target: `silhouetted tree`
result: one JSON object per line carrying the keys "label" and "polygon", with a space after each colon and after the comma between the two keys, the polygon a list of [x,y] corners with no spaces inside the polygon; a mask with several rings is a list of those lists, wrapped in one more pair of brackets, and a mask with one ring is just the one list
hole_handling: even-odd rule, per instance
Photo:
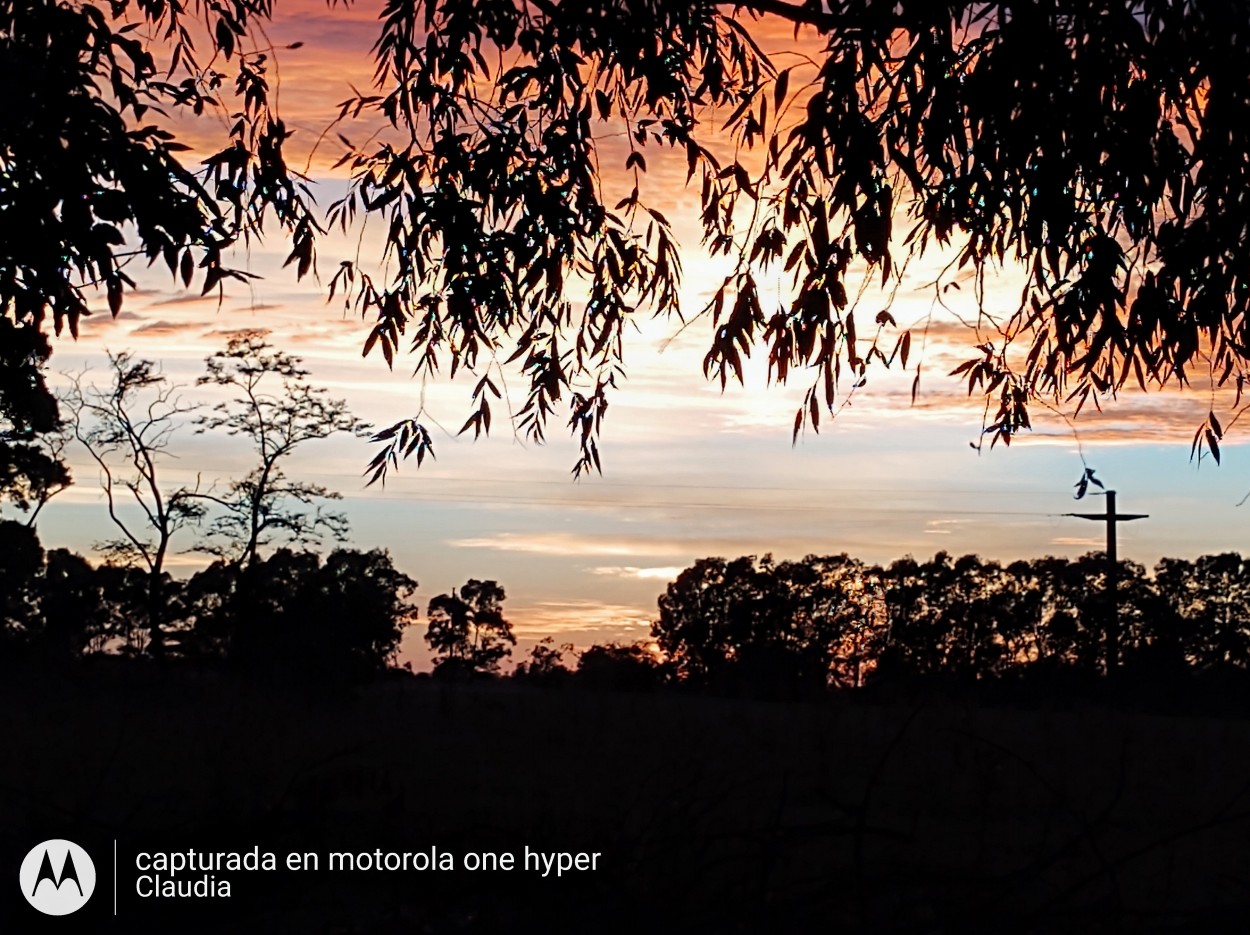
{"label": "silhouetted tree", "polygon": [[[1032,671],[1033,675],[1065,669],[1089,675],[1102,670],[1101,646],[1110,609],[1104,558],[1096,552],[1071,561],[1051,557],[1003,566],[971,556],[954,559],[942,551],[923,564],[908,558],[893,563],[886,574],[886,601],[890,614],[890,638],[886,656],[889,669],[929,675],[942,674],[971,680]],[[1126,652],[1161,655],[1170,629],[1164,604],[1140,565],[1121,561],[1118,602]]]}
{"label": "silhouetted tree", "polygon": [[1155,567],[1155,581],[1161,597],[1170,608],[1175,632],[1173,636],[1179,652],[1190,664],[1203,669],[1224,666],[1250,668],[1250,565],[1238,553],[1201,556],[1193,561],[1164,558]]}
{"label": "silhouetted tree", "polygon": [[1048,557],[1043,559],[1021,560],[1010,563],[1004,570],[1011,586],[1002,592],[999,599],[999,631],[1004,641],[1004,658],[1007,664],[1019,672],[1048,658],[1052,654],[1048,641],[1047,616],[1050,611],[1050,580],[1059,565],[1066,563],[1066,559]]}
{"label": "silhouetted tree", "polygon": [[110,519],[122,537],[96,545],[112,563],[142,567],[147,575],[147,596],[142,606],[150,654],[162,654],[168,605],[166,564],[174,536],[185,527],[199,523],[206,512],[195,491],[184,486],[169,488],[161,482],[161,466],[168,457],[170,438],[196,406],[180,401],[177,387],[171,385],[156,363],[124,353],[109,355],[110,383],[107,387],[84,385],[82,375],[72,379],[70,387],[61,397],[76,439],[81,443],[98,467]]}
{"label": "silhouetted tree", "polygon": [[952,650],[958,639],[953,587],[956,574],[953,558],[943,551],[921,564],[909,556],[891,564],[885,573],[886,585],[885,597],[890,619],[887,666],[889,670],[925,675],[943,672],[947,663],[954,660]]}
{"label": "silhouetted tree", "polygon": [[560,684],[566,682],[573,673],[564,663],[564,654],[574,652],[573,644],[566,643],[556,647],[553,637],[547,636],[533,646],[527,659],[517,664],[512,677],[518,680],[546,685]]}
{"label": "silhouetted tree", "polygon": [[72,475],[64,459],[64,450],[70,436],[63,425],[56,430],[39,435],[24,444],[0,439],[0,495],[26,514],[26,524],[34,526],[44,506],[55,496],[72,486]]}
{"label": "silhouetted tree", "polygon": [[740,660],[751,644],[778,642],[783,629],[784,610],[772,598],[772,557],[766,556],[758,565],[754,555],[730,561],[720,558],[701,559],[682,572],[659,599],[659,617],[652,625],[652,635],[665,656],[673,662],[681,680],[697,684],[715,684],[727,678],[726,670]]}
{"label": "silhouetted tree", "polygon": [[113,635],[113,617],[104,586],[105,577],[84,558],[65,549],[59,548],[47,551],[39,586],[39,604],[40,629],[33,641],[44,656],[64,660],[89,652],[101,652]]}
{"label": "silhouetted tree", "polygon": [[136,599],[118,603],[119,594],[110,588],[116,568],[94,569],[86,559],[65,549],[44,550],[33,528],[13,521],[0,521],[0,648],[26,662],[63,662],[87,652],[99,652],[110,646],[118,650],[119,623],[132,630],[146,598],[146,578],[135,569],[127,569],[137,577]]}
{"label": "silhouetted tree", "polygon": [[886,603],[890,615],[889,668],[917,674],[951,676],[965,681],[1001,677],[1009,671],[1036,661],[1046,652],[1045,641],[1044,602],[1049,580],[1039,580],[1027,563],[1014,563],[1006,568],[971,554],[956,559],[941,551],[923,564],[909,557],[892,564],[886,574]]}
{"label": "silhouetted tree", "polygon": [[[35,0],[0,1],[0,86],[5,90],[0,115],[0,306],[0,496],[32,509],[31,522],[46,499],[70,482],[56,448],[35,445],[36,438],[57,428],[57,404],[43,381],[42,369],[51,352],[44,329],[47,318],[76,336],[80,318],[103,305],[115,316],[122,308],[125,290],[136,284],[125,268],[136,259],[161,260],[189,286],[200,269],[205,294],[229,278],[246,281],[252,275],[223,265],[222,257],[238,241],[260,233],[270,217],[293,235],[292,258],[301,277],[312,265],[313,236],[318,227],[301,181],[286,168],[281,147],[289,132],[269,107],[265,52],[245,40],[253,16],[266,17],[271,6],[249,2],[173,4],[158,0],[125,0],[103,6]],[[189,148],[149,119],[152,112],[189,117],[207,112],[234,113],[223,148],[208,158],[198,175],[181,166],[176,153]],[[154,591],[149,612],[159,603],[160,541],[139,547],[145,537],[131,525],[126,549],[146,550]],[[149,624],[153,651],[161,650],[159,619]],[[223,81],[228,66],[236,66],[235,80]]]}
{"label": "silhouetted tree", "polygon": [[823,689],[831,680],[838,685],[861,685],[884,631],[875,575],[856,560],[845,556],[809,556],[799,562],[776,563],[770,558],[743,557],[730,562],[718,558],[699,560],[670,584],[659,600],[659,615],[651,633],[683,681],[773,697],[799,691]]}
{"label": "silhouetted tree", "polygon": [[27,642],[32,632],[38,628],[38,576],[44,563],[44,551],[34,530],[21,523],[9,520],[0,520],[0,638],[11,647]]}
{"label": "silhouetted tree", "polygon": [[201,547],[246,568],[256,562],[261,548],[277,539],[290,545],[307,546],[327,535],[342,542],[348,523],[342,514],[321,509],[317,501],[339,499],[341,495],[323,486],[289,479],[282,468],[292,454],[304,444],[341,433],[362,434],[369,426],[350,414],[345,400],[327,398],[325,389],[312,386],[299,358],[278,350],[265,340],[265,331],[247,330],[230,335],[226,348],[207,358],[207,373],[197,383],[224,387],[238,395],[213,407],[213,414],[197,419],[201,431],[223,429],[230,435],[242,436],[252,446],[258,462],[244,477],[230,481],[223,493],[198,495],[224,510],[210,524],[211,541]]}
{"label": "silhouetted tree", "polygon": [[283,671],[316,678],[361,678],[377,672],[393,660],[403,628],[415,620],[416,609],[407,601],[418,583],[395,568],[387,551],[334,550],[324,560],[316,554],[281,549],[249,566],[241,573],[222,560],[194,576],[188,584],[186,602],[194,639],[202,653],[220,656],[230,664],[255,671]]}
{"label": "silhouetted tree", "polygon": [[[100,586],[107,618],[104,637],[105,648],[125,656],[135,656],[148,650],[147,608],[150,595],[150,573],[144,568],[106,562],[95,569],[95,574]],[[182,653],[186,651],[184,625],[176,599],[183,585],[166,572],[160,583],[160,592],[164,600],[162,616],[167,622],[162,630],[163,646],[167,648],[176,640]]]}
{"label": "silhouetted tree", "polygon": [[646,644],[636,643],[631,644],[610,643],[593,645],[579,655],[576,673],[577,684],[590,688],[632,691],[656,688],[667,680],[668,670]]}
{"label": "silhouetted tree", "polygon": [[1149,576],[1145,567],[1137,562],[1121,560],[1118,567],[1116,612],[1118,617],[1121,651],[1126,668],[1138,670],[1139,675],[1150,669],[1159,670],[1181,659],[1176,622],[1166,599],[1160,594],[1156,582]]}
{"label": "silhouetted tree", "polygon": [[841,688],[859,687],[875,666],[886,634],[887,619],[881,586],[881,571],[843,553],[835,556],[808,555],[800,562],[782,562],[775,570],[783,586],[795,593],[794,618],[790,628],[797,638],[795,647],[814,661],[809,679],[815,680],[815,660],[834,686]]}
{"label": "silhouetted tree", "polygon": [[[1085,673],[1100,672],[1105,669],[1105,644],[1108,621],[1113,610],[1107,584],[1106,555],[1100,551],[1081,556],[1063,565],[1052,581],[1054,609],[1048,626],[1051,645],[1065,664]],[[1119,565],[1116,608],[1119,620],[1120,644],[1126,654],[1143,642],[1143,627],[1150,595],[1144,584],[1144,568],[1134,563],[1121,561]]]}
{"label": "silhouetted tree", "polygon": [[516,643],[511,624],[503,617],[502,604],[506,597],[505,590],[492,580],[469,579],[459,590],[453,589],[452,594],[440,594],[430,600],[427,611],[428,622],[425,639],[436,655],[435,672],[445,675],[488,673],[498,672],[501,661],[511,655],[511,646]]}
{"label": "silhouetted tree", "polygon": [[54,396],[47,388],[43,371],[51,350],[46,337],[30,324],[19,324],[0,313],[0,500],[7,500],[28,514],[27,523],[33,525],[44,503],[71,484],[71,477],[62,452],[68,437]]}

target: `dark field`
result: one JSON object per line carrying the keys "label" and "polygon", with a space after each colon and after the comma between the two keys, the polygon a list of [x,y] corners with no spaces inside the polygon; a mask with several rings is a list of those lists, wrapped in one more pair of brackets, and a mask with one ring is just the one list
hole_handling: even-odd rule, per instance
{"label": "dark field", "polygon": [[[493,684],[447,685],[408,677],[329,695],[298,687],[245,685],[218,675],[95,667],[67,675],[8,675],[0,692],[2,845],[8,867],[41,840],[66,836],[91,850],[100,876],[97,894],[80,914],[60,919],[38,917],[6,883],[3,907],[16,932],[41,922],[60,931],[192,931],[355,932],[958,932],[1243,931],[1250,902],[1250,723],[1243,719],[1145,714],[1104,706],[1025,708],[948,701],[764,703],[662,694],[617,694]],[[145,850],[248,850],[320,852],[321,872],[223,873],[234,889],[230,899],[140,900],[134,894],[133,854]],[[547,877],[532,871],[327,872],[327,851],[445,852],[599,852],[599,870]],[[116,838],[121,857],[119,916],[112,919],[110,849]]]}

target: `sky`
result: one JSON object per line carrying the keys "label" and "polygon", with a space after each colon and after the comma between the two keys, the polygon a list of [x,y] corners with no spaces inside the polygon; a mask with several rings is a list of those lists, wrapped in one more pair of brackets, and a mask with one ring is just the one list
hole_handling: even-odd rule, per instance
{"label": "sky", "polygon": [[[437,460],[405,464],[382,485],[365,487],[362,473],[374,449],[361,439],[339,438],[306,445],[287,474],[341,491],[354,547],[388,549],[400,569],[419,581],[418,605],[472,577],[495,579],[507,590],[506,612],[521,640],[515,659],[542,636],[577,645],[645,639],[664,586],[698,557],[774,554],[778,559],[844,552],[873,563],[943,550],[1005,560],[1040,555],[1076,555],[1103,547],[1102,526],[1062,514],[1101,511],[1101,499],[1073,503],[1072,490],[1086,463],[1120,495],[1119,509],[1151,515],[1121,528],[1120,555],[1150,566],[1161,557],[1241,550],[1250,489],[1247,450],[1233,434],[1220,465],[1190,459],[1191,437],[1214,398],[1209,391],[1127,392],[1104,412],[1086,411],[1074,422],[1035,406],[1033,431],[1011,445],[976,450],[984,405],[948,372],[976,352],[977,336],[934,305],[932,281],[950,255],[932,254],[911,266],[891,309],[901,327],[916,326],[912,358],[924,367],[919,398],[911,405],[911,374],[875,372],[833,421],[791,443],[791,428],[806,385],[801,375],[785,387],[769,387],[758,349],[741,386],[706,381],[700,367],[711,336],[710,322],[647,321],[625,341],[626,384],[612,398],[601,444],[603,475],[571,481],[577,446],[554,419],[544,446],[523,442],[497,411],[492,437],[475,441],[454,434],[470,412],[471,378],[420,384],[402,355],[390,373],[379,356],[360,357],[369,325],[327,298],[328,279],[340,259],[378,255],[378,231],[354,231],[321,241],[318,282],[280,269],[287,247],[276,239],[233,261],[263,276],[249,285],[231,284],[222,303],[183,290],[158,268],[143,276],[116,321],[103,312],[84,321],[78,340],[56,339],[49,381],[63,387],[70,373],[102,381],[107,350],[158,360],[186,401],[214,401],[194,383],[206,358],[238,328],[265,328],[274,344],[303,358],[316,384],[348,402],[354,414],[380,427],[415,413],[423,393]],[[300,40],[302,48],[279,53],[280,111],[295,132],[290,151],[306,159],[322,207],[343,193],[344,179],[329,168],[341,151],[332,134],[311,154],[345,97],[371,83],[376,1],[333,10],[314,0],[281,3],[268,35],[276,47]],[[685,309],[699,309],[724,271],[697,247],[698,192],[683,189],[684,164],[648,153],[653,206],[668,215],[683,246]],[[81,450],[69,454],[77,485],[51,502],[38,521],[43,542],[93,555],[94,543],[112,536],[94,470]],[[200,434],[190,424],[174,436],[162,471],[169,484],[222,482],[249,469],[247,447],[237,439]],[[806,48],[788,28],[766,22],[754,26],[762,45],[782,61]],[[1007,269],[990,283],[989,300],[1005,308],[1019,296],[1018,273]],[[427,661],[420,624],[406,635],[400,657],[421,668]],[[174,563],[182,574],[208,563],[188,534]],[[958,313],[967,292],[949,290],[943,295]],[[524,397],[523,385],[508,385],[511,400]]]}

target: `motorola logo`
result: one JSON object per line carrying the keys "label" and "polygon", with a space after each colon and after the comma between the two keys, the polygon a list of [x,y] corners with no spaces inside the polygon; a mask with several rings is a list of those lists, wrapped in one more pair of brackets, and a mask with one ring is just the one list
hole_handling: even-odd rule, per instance
{"label": "motorola logo", "polygon": [[61,916],[75,912],[87,902],[95,888],[96,874],[94,864],[87,852],[77,844],[63,839],[53,839],[38,844],[25,856],[19,871],[20,884],[24,896],[34,908],[48,915]]}

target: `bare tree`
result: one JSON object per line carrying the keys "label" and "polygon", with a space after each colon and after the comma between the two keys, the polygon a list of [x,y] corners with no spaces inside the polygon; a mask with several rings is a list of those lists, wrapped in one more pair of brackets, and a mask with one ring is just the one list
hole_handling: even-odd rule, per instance
{"label": "bare tree", "polygon": [[203,549],[230,559],[240,567],[254,566],[260,549],[278,537],[290,544],[307,545],[327,535],[340,542],[345,536],[348,522],[342,514],[322,509],[318,501],[339,499],[341,495],[323,486],[288,479],[281,466],[300,445],[340,433],[367,434],[369,425],[349,414],[345,400],[327,398],[326,389],[312,387],[300,358],[278,350],[266,341],[267,331],[247,330],[230,335],[226,348],[206,358],[207,372],[197,383],[233,388],[239,395],[214,407],[213,414],[197,419],[201,431],[220,429],[248,439],[259,461],[243,478],[231,481],[223,495],[200,494],[224,510],[210,525],[210,540]]}
{"label": "bare tree", "polygon": [[98,466],[109,515],[122,536],[95,545],[112,564],[139,567],[147,571],[145,610],[149,654],[160,655],[165,645],[162,624],[166,617],[166,565],[172,539],[181,528],[199,523],[206,512],[195,491],[184,486],[170,489],[162,485],[159,466],[167,457],[171,435],[198,406],[182,402],[175,387],[152,361],[137,359],[128,352],[109,354],[111,384],[105,388],[83,383],[83,375],[71,378],[71,387],[60,396],[75,438],[81,443]]}

